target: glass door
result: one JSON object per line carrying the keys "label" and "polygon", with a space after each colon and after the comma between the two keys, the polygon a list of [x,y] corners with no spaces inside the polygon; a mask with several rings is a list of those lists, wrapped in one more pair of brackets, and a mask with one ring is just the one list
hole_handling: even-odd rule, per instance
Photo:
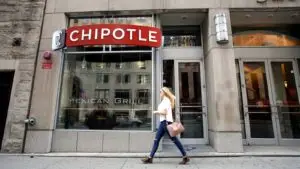
{"label": "glass door", "polygon": [[277,111],[275,115],[276,123],[277,127],[278,139],[279,145],[300,145],[300,117],[299,94],[299,81],[295,79],[299,77],[299,73],[296,68],[297,66],[294,60],[290,60],[284,59],[286,60],[271,60],[267,62],[270,66],[271,70],[270,70],[272,82],[272,93],[274,93],[274,101],[276,104]]}
{"label": "glass door", "polygon": [[204,68],[202,62],[198,61],[192,61],[190,60],[186,61],[182,61],[176,60],[174,65],[175,75],[175,93],[176,99],[175,116],[181,121],[185,128],[185,130],[180,136],[182,141],[186,144],[207,144],[207,113],[205,98],[206,95],[205,90]]}
{"label": "glass door", "polygon": [[254,145],[256,144],[261,145],[265,144],[278,145],[300,145],[300,117],[299,94],[299,72],[297,68],[297,64],[293,59],[275,60],[265,60],[240,60],[239,65],[241,84],[240,82],[242,97],[243,112],[242,114],[244,118],[245,136],[246,144]]}
{"label": "glass door", "polygon": [[272,98],[271,83],[269,72],[269,67],[266,60],[256,60],[246,61],[240,60],[239,63],[240,68],[242,99],[245,129],[246,131],[246,144],[254,145],[256,144],[260,145],[269,144],[273,145],[277,143],[277,138],[276,127],[276,123],[275,118],[276,108]]}

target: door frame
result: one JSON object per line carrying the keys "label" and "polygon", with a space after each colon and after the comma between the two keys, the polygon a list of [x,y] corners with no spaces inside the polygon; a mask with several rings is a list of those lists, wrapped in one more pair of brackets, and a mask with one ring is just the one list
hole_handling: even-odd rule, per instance
{"label": "door frame", "polygon": [[[287,59],[267,59],[268,64],[270,67],[270,74],[272,83],[270,84],[272,85],[271,89],[274,97],[273,100],[276,104],[276,93],[274,81],[274,76],[271,63],[274,62],[291,62],[293,67],[295,83],[297,92],[298,100],[298,104],[300,104],[300,97],[299,90],[300,92],[299,79],[299,71],[297,61],[297,59],[291,59],[285,58]],[[279,112],[278,107],[274,107],[276,108],[276,116],[275,114],[276,122],[278,139],[277,144],[280,145],[286,145],[299,146],[300,144],[300,138],[282,138],[280,124],[279,116]]]}
{"label": "door frame", "polygon": [[[178,82],[179,82],[179,63],[188,63],[192,62],[195,63],[199,63],[200,74],[199,74],[201,82],[200,82],[202,102],[202,113],[201,111],[203,122],[203,138],[181,138],[182,142],[185,144],[207,144],[208,142],[208,134],[207,109],[206,92],[206,88],[205,84],[206,84],[205,78],[205,74],[204,69],[205,71],[203,60],[199,59],[201,60],[174,60],[174,70],[175,90],[175,96],[176,98],[180,98],[179,93],[179,83],[175,83]],[[175,112],[175,116],[177,116],[180,120],[180,114],[177,113],[181,113],[179,109],[179,99],[176,99],[175,102],[176,108]]]}
{"label": "door frame", "polygon": [[[274,75],[272,69],[271,62],[292,62],[294,73],[295,83],[297,91],[298,98],[298,102],[300,102],[300,89],[299,82],[300,84],[298,64],[296,58],[278,58],[270,59],[266,58],[256,59],[250,59],[244,58],[242,59],[238,59],[239,66],[240,72],[241,85],[242,101],[244,113],[245,129],[246,135],[246,139],[243,138],[244,144],[257,145],[300,145],[300,139],[290,138],[282,138],[280,130],[280,122],[278,116],[278,109],[276,101],[276,93],[274,81]],[[247,113],[247,95],[245,87],[245,78],[243,66],[244,62],[263,62],[265,67],[266,77],[269,97],[271,109],[271,115],[274,137],[275,138],[251,138],[250,126],[249,121],[249,117]]]}
{"label": "door frame", "polygon": [[[277,132],[276,127],[277,127],[274,115],[274,112],[276,112],[276,109],[274,109],[273,98],[271,88],[271,82],[269,70],[270,69],[266,59],[239,59],[239,64],[241,84],[242,100],[243,110],[244,116],[245,130],[246,138],[244,142],[248,145],[273,145],[278,144],[278,139]],[[274,138],[252,138],[251,136],[250,123],[249,119],[247,94],[245,80],[244,68],[243,66],[245,62],[260,62],[264,63],[265,73],[266,71],[266,76],[268,91],[269,98],[271,109],[271,113],[270,111],[271,116],[272,126],[273,130]]]}

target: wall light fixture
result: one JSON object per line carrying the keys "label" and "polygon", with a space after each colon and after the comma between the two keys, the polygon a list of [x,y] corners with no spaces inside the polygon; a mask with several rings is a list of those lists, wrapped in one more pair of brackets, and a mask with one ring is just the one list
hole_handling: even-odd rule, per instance
{"label": "wall light fixture", "polygon": [[226,19],[226,15],[223,13],[219,13],[221,14],[216,14],[214,18],[216,29],[216,38],[217,43],[223,44],[228,43],[229,40],[228,35],[227,24]]}

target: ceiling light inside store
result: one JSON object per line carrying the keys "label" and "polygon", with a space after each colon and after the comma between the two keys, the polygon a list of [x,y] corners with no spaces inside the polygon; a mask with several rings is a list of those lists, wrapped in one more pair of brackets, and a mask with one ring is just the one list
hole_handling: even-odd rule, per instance
{"label": "ceiling light inside store", "polygon": [[105,63],[102,62],[100,63],[99,64],[100,69],[103,69],[105,64]]}
{"label": "ceiling light inside store", "polygon": [[284,81],[284,85],[286,89],[288,86],[288,85],[287,81]]}
{"label": "ceiling light inside store", "polygon": [[81,66],[82,69],[86,69],[87,65],[85,58],[84,56]]}
{"label": "ceiling light inside store", "polygon": [[145,67],[145,62],[141,61],[138,61],[137,64],[138,68],[140,68],[140,69]]}
{"label": "ceiling light inside store", "polygon": [[253,17],[249,14],[246,14],[245,17],[248,18]]}
{"label": "ceiling light inside store", "polygon": [[297,12],[294,13],[290,16],[294,18],[299,16],[299,13]]}

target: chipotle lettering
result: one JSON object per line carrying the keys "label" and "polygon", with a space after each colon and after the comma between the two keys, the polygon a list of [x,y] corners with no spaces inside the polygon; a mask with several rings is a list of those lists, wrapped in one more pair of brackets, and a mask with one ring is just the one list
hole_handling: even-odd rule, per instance
{"label": "chipotle lettering", "polygon": [[160,29],[153,27],[132,25],[120,24],[98,24],[96,25],[89,25],[72,27],[67,29],[66,34],[66,46],[70,47],[86,45],[133,45],[140,46],[159,47],[161,46],[162,36]]}

